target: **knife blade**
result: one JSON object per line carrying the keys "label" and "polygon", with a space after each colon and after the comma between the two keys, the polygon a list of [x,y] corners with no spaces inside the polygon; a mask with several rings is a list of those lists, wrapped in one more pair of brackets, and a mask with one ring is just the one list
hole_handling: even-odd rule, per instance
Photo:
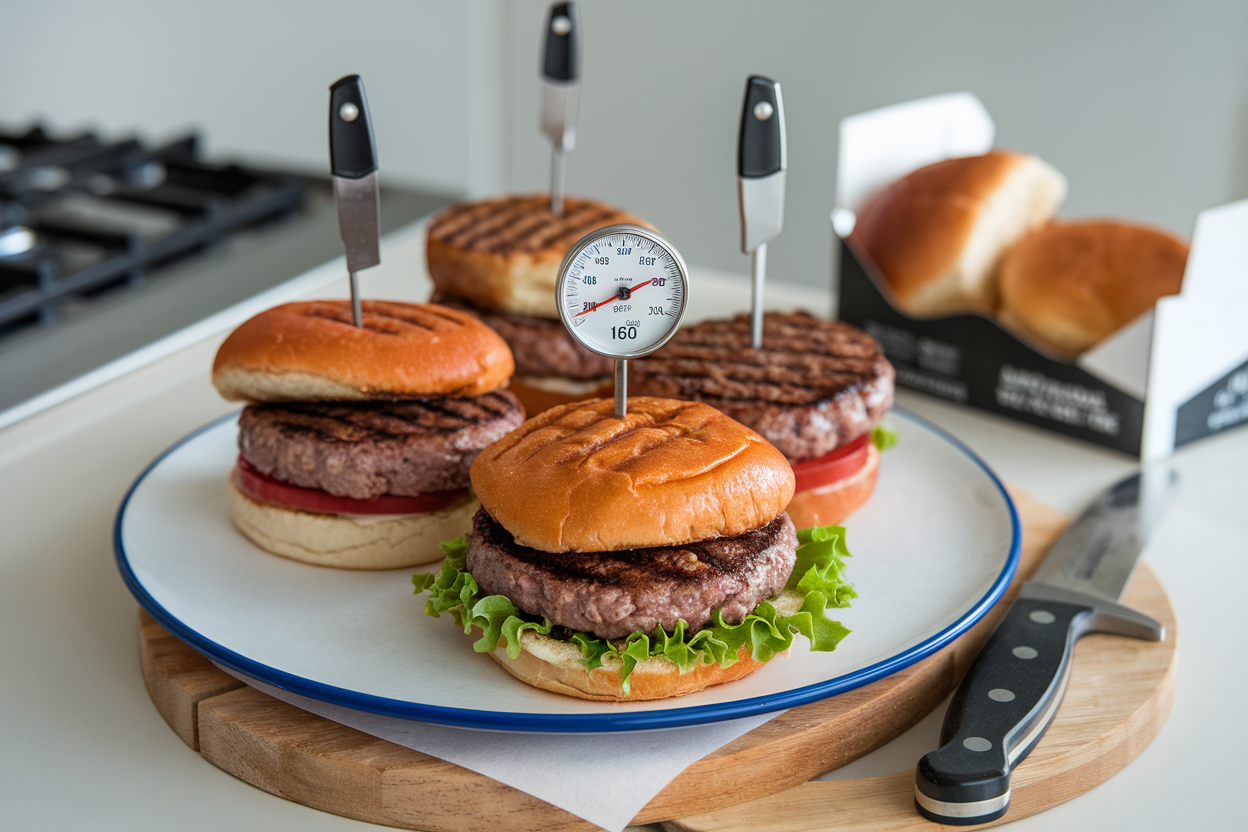
{"label": "knife blade", "polygon": [[578,9],[574,1],[551,4],[547,17],[541,74],[542,93],[541,128],[553,144],[551,174],[551,211],[557,216],[562,216],[564,204],[566,157],[575,147],[577,110],[580,85],[580,26]]}
{"label": "knife blade", "polygon": [[747,79],[740,124],[738,147],[738,190],[742,232],[742,251],[752,255],[752,291],[751,344],[756,349],[762,346],[763,304],[767,243],[781,232],[783,223],[787,161],[787,148],[781,88],[778,83],[762,76],[751,76]]}
{"label": "knife blade", "polygon": [[347,75],[330,86],[329,134],[331,169],[341,237],[344,244],[351,288],[353,319],[356,326],[362,326],[362,312],[357,277],[359,271],[379,264],[380,208],[377,156],[371,122],[362,80],[359,75]]}
{"label": "knife blade", "polygon": [[922,757],[916,769],[915,803],[920,813],[931,821],[953,825],[979,824],[1002,817],[1010,806],[1010,773],[1033,749],[1055,717],[1069,681],[1074,643],[1086,633],[1101,632],[1162,641],[1165,629],[1152,618],[1117,603],[1152,532],[1172,497],[1176,480],[1169,467],[1153,467],[1127,477],[1100,494],[1056,542],[973,661],[952,698],[941,733],[940,748]]}

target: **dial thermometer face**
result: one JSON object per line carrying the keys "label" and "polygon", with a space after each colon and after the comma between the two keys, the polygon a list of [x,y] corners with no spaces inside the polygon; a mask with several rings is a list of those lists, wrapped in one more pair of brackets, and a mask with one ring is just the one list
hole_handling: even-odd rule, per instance
{"label": "dial thermometer face", "polygon": [[653,231],[634,225],[613,225],[591,232],[575,244],[561,263],[556,290],[561,320],[575,339],[592,352],[619,360],[645,356],[665,344],[675,333],[683,317],[687,295],[687,269],[678,252],[665,238]]}

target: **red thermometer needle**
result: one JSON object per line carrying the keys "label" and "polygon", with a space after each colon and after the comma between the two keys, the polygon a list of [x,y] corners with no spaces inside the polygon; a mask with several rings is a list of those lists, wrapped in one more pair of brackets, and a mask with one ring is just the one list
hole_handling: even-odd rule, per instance
{"label": "red thermometer needle", "polygon": [[[652,284],[653,280],[648,280],[634,287],[623,289],[611,297],[579,313],[577,313],[572,317],[578,317],[593,311],[600,307],[611,303],[615,301],[624,299],[641,288]],[[625,290],[627,294],[622,294]]]}

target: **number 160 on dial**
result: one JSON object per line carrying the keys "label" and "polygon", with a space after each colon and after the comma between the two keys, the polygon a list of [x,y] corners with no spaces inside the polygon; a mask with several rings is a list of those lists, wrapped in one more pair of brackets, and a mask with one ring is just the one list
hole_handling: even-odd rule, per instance
{"label": "number 160 on dial", "polygon": [[561,319],[575,339],[592,352],[618,359],[637,358],[657,350],[674,335],[684,315],[687,295],[687,269],[678,252],[665,238],[653,231],[636,225],[612,225],[591,233],[576,243],[561,263],[556,291]]}

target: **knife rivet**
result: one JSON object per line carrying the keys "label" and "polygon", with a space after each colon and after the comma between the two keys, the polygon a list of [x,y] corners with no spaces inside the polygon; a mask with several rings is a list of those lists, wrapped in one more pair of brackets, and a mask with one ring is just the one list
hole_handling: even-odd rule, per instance
{"label": "knife rivet", "polygon": [[1015,695],[1012,691],[1005,689],[993,689],[988,692],[988,697],[994,701],[999,702],[1009,702],[1015,700]]}
{"label": "knife rivet", "polygon": [[339,114],[342,119],[347,122],[353,122],[359,115],[359,108],[353,103],[348,101],[342,104],[339,110]]}
{"label": "knife rivet", "polygon": [[571,22],[569,18],[561,15],[552,20],[551,28],[554,34],[561,36],[567,35],[571,30]]}
{"label": "knife rivet", "polygon": [[1038,655],[1038,651],[1031,647],[1027,646],[1020,646],[1013,649],[1012,654],[1018,658],[1026,660],[1035,659]]}
{"label": "knife rivet", "polygon": [[760,101],[753,109],[753,113],[756,119],[760,121],[767,121],[774,113],[774,107],[767,101]]}
{"label": "knife rivet", "polygon": [[1045,610],[1034,610],[1029,615],[1029,619],[1034,622],[1040,624],[1050,624],[1055,621],[1055,617],[1053,613]]}
{"label": "knife rivet", "polygon": [[984,738],[978,737],[969,737],[963,741],[964,748],[976,752],[985,752],[991,750],[993,744]]}

